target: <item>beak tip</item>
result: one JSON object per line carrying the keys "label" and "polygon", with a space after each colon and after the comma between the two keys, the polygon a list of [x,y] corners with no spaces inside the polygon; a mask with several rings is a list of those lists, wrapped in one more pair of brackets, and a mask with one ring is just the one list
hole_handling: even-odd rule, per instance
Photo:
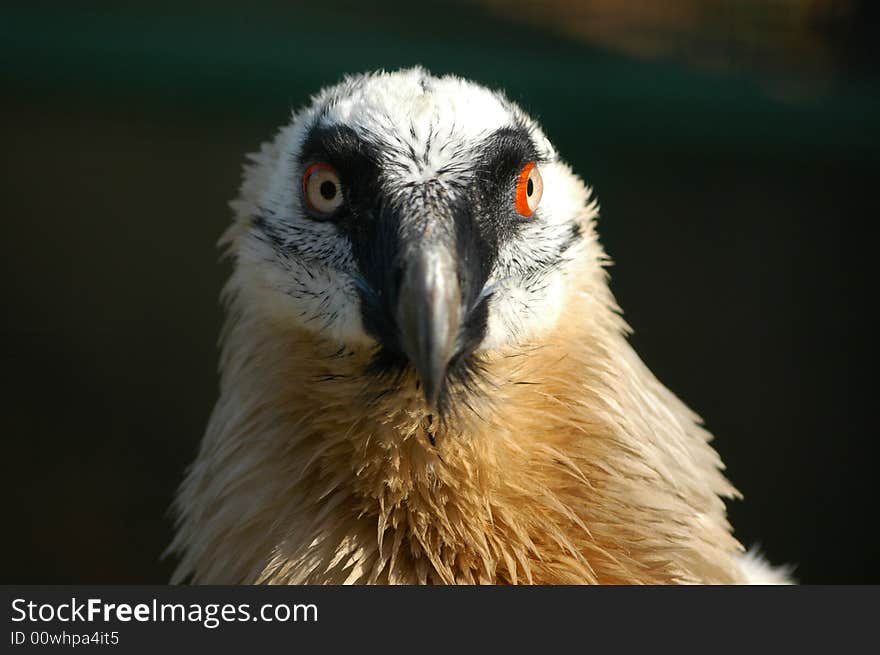
{"label": "beak tip", "polygon": [[422,387],[425,402],[429,410],[434,411],[438,409],[439,400],[442,386],[439,381],[431,380],[430,383],[423,382]]}

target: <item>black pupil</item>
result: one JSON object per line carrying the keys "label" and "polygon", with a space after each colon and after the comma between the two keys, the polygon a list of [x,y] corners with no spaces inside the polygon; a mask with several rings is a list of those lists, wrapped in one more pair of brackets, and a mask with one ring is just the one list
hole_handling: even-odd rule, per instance
{"label": "black pupil", "polygon": [[529,178],[527,184],[527,195],[530,196],[533,194],[534,186],[533,182],[531,178]]}
{"label": "black pupil", "polygon": [[327,200],[332,200],[336,196],[337,192],[336,184],[333,181],[326,180],[320,184],[320,193],[323,198]]}

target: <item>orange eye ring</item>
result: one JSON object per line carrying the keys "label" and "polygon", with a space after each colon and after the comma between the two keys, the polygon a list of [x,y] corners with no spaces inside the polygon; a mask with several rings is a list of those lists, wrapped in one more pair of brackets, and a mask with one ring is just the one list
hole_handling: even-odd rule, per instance
{"label": "orange eye ring", "polygon": [[324,162],[316,162],[307,166],[303,174],[302,183],[303,197],[308,208],[313,212],[320,215],[332,214],[342,203],[343,199],[342,186],[339,176],[334,167]]}
{"label": "orange eye ring", "polygon": [[543,188],[543,181],[540,173],[534,161],[529,161],[521,170],[518,175],[515,190],[514,206],[518,214],[524,217],[531,217],[534,213],[541,199]]}

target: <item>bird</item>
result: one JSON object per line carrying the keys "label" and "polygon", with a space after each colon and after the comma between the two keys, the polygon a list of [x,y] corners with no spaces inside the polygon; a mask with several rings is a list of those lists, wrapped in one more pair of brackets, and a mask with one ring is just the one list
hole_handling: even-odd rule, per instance
{"label": "bird", "polygon": [[319,92],[245,162],[239,196],[230,204],[235,218],[219,242],[233,266],[222,294],[226,317],[221,335],[219,396],[195,457],[174,499],[175,534],[167,552],[178,558],[172,582],[231,584],[786,584],[789,573],[739,544],[727,519],[725,500],[739,497],[700,418],[653,376],[629,343],[630,330],[609,287],[608,259],[597,237],[598,204],[590,187],[565,163],[538,123],[503,93],[455,75],[439,76],[419,67],[351,75]]}

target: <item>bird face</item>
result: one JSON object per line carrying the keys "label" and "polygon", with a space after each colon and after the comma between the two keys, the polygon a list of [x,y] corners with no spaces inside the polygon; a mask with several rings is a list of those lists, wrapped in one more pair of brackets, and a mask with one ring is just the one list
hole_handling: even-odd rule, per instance
{"label": "bird face", "polygon": [[450,386],[468,383],[482,355],[534,340],[558,321],[574,260],[589,255],[589,223],[593,210],[586,187],[561,161],[537,125],[503,95],[455,77],[437,78],[420,69],[353,77],[320,93],[252,160],[236,209],[249,220],[234,245],[247,308],[267,313],[351,349],[370,348],[373,354],[365,376],[415,370],[428,408],[439,405]]}

